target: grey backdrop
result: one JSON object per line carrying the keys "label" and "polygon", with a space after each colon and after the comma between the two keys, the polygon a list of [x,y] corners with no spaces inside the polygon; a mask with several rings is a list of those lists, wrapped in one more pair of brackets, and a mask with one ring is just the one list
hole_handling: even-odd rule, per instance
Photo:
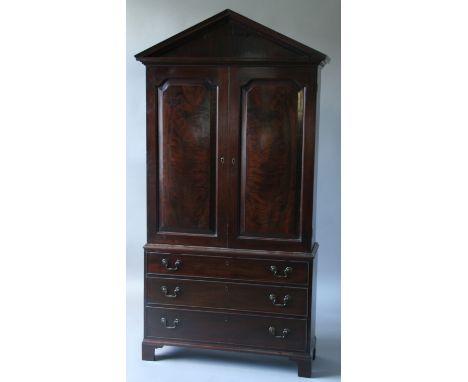
{"label": "grey backdrop", "polygon": [[202,381],[249,381],[253,380],[286,381],[297,380],[295,365],[285,359],[232,353],[164,348],[157,351],[163,358],[168,357],[162,362],[141,362],[140,346],[143,333],[143,246],[146,238],[145,119],[145,67],[132,57],[137,53],[227,8],[235,11],[326,54],[331,58],[331,62],[322,69],[319,117],[319,123],[316,224],[316,238],[319,243],[317,317],[317,335],[318,339],[317,360],[314,364],[315,376],[328,381],[340,380],[340,179],[340,0],[127,0],[127,216],[127,378],[128,382],[145,381],[175,381],[179,380]]}

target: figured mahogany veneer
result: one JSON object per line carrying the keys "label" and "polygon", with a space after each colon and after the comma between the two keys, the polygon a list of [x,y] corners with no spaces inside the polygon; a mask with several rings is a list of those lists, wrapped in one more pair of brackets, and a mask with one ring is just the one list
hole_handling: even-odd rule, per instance
{"label": "figured mahogany veneer", "polygon": [[314,242],[314,202],[316,163],[316,112],[319,69],[328,60],[325,55],[234,12],[226,10],[136,55],[137,59],[146,65],[147,133],[147,243],[145,247],[145,325],[142,355],[143,360],[156,360],[155,349],[167,345],[250,352],[286,356],[298,364],[298,376],[311,377],[311,361],[315,356],[316,259],[318,244]]}
{"label": "figured mahogany veneer", "polygon": [[216,184],[216,145],[217,109],[218,105],[217,96],[218,87],[209,81],[205,81],[201,79],[170,79],[164,82],[158,88],[159,120],[159,143],[158,147],[160,162],[159,170],[164,182],[159,182],[159,231],[177,231],[215,234]]}
{"label": "figured mahogany veneer", "polygon": [[[251,81],[241,88],[241,106],[242,110],[241,135],[241,144],[242,160],[241,173],[240,234],[244,236],[275,236],[295,239],[300,237],[300,206],[303,124],[305,90],[294,81],[266,79]],[[274,171],[276,176],[270,176]]]}

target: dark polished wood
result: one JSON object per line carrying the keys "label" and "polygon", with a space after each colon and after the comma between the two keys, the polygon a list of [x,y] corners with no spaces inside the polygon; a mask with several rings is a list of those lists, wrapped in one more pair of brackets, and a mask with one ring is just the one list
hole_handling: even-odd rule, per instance
{"label": "dark polished wood", "polygon": [[317,253],[318,247],[318,243],[314,243],[311,252],[295,252],[271,250],[251,249],[247,250],[243,249],[224,247],[211,247],[201,246],[179,245],[148,243],[143,248],[148,252],[170,253],[177,254],[177,253],[184,254],[190,253],[192,254],[211,255],[233,257],[256,258],[269,258],[279,260],[296,260],[309,262]]}
{"label": "dark polished wood", "polygon": [[192,27],[187,29],[160,43],[137,54],[136,59],[148,65],[169,63],[174,64],[181,63],[214,64],[241,64],[246,63],[250,65],[280,63],[302,63],[322,65],[328,62],[328,57],[322,53],[239,14],[231,10],[226,10]]}
{"label": "dark polished wood", "polygon": [[154,361],[155,359],[155,349],[160,348],[164,345],[155,345],[143,342],[142,345],[142,360],[149,361]]}
{"label": "dark polished wood", "polygon": [[[260,315],[245,315],[225,313],[154,307],[146,307],[145,314],[147,325],[145,338],[164,338],[243,345],[253,347],[265,347],[284,350],[297,351],[305,351],[307,343],[307,324],[305,319],[271,317]],[[283,338],[278,338],[284,329],[290,330]],[[276,328],[276,336],[270,333],[269,327]]]}
{"label": "dark polished wood", "polygon": [[[278,356],[291,357],[304,355],[304,351],[293,351],[277,349],[252,347],[240,345],[210,342],[201,342],[163,338],[145,338],[142,343],[151,346],[155,346],[156,349],[165,346],[176,346],[192,348],[210,349],[215,350],[235,351],[249,353],[255,353]],[[157,360],[157,354],[154,360]]]}
{"label": "dark polished wood", "polygon": [[[308,281],[308,263],[295,261],[281,261],[270,259],[255,259],[236,257],[207,256],[180,254],[176,255],[165,253],[148,253],[146,256],[147,266],[147,274],[153,274],[201,277],[253,281],[261,281],[270,283],[289,284],[300,284],[307,285]],[[168,263],[170,268],[174,268],[174,264],[179,261],[180,265],[176,271],[175,269],[169,270],[164,264],[164,258]],[[287,272],[285,278],[284,270],[289,267],[291,271]],[[277,275],[275,275],[271,267],[276,267]]]}
{"label": "dark polished wood", "polygon": [[[217,110],[218,106],[217,97],[218,87],[210,82],[198,79],[170,79],[162,84],[158,89],[159,121],[159,140],[158,149],[160,157],[160,179],[164,179],[159,183],[159,231],[209,234],[216,235],[216,178]],[[187,161],[188,156],[191,160]]]}
{"label": "dark polished wood", "polygon": [[[302,153],[302,141],[304,101],[305,90],[292,81],[276,80],[268,79],[264,80],[254,79],[241,88],[242,95],[241,134],[240,150],[241,154],[241,173],[240,186],[241,190],[240,207],[240,234],[244,236],[299,238]],[[275,177],[270,176],[275,171]]]}
{"label": "dark polished wood", "polygon": [[146,281],[147,304],[153,304],[190,307],[210,307],[210,309],[221,309],[241,311],[262,312],[273,314],[308,316],[308,288],[282,287],[270,285],[260,285],[244,283],[225,282],[174,278],[148,277]]}
{"label": "dark polished wood", "polygon": [[289,357],[292,361],[296,362],[298,367],[298,376],[300,377],[304,377],[311,378],[312,374],[312,357],[310,356],[306,356],[302,357],[292,356],[293,357]]}
{"label": "dark polished wood", "polygon": [[297,363],[299,376],[310,377],[312,361],[316,352],[315,324],[317,255],[318,244],[314,242],[314,204],[316,169],[316,111],[319,68],[329,60],[325,55],[230,10],[226,10],[136,55],[137,59],[146,65],[147,135],[147,241],[145,251],[144,339],[142,345],[142,360],[156,361],[155,349],[167,345],[249,352],[285,356]]}
{"label": "dark polished wood", "polygon": [[231,96],[229,126],[240,126],[239,131],[231,131],[230,139],[232,156],[238,159],[239,165],[233,167],[230,179],[230,189],[239,191],[231,193],[231,209],[229,238],[231,247],[251,249],[257,248],[274,250],[311,251],[312,228],[311,224],[312,208],[312,194],[308,192],[314,171],[314,158],[303,153],[314,152],[315,138],[315,128],[311,118],[311,108],[315,99],[316,82],[311,75],[311,67],[291,69],[280,67],[257,68],[233,67],[231,71]]}
{"label": "dark polished wood", "polygon": [[224,246],[226,242],[225,200],[219,195],[225,192],[227,176],[220,161],[226,144],[227,102],[228,79],[226,68],[147,67],[147,139],[148,243],[161,243]]}

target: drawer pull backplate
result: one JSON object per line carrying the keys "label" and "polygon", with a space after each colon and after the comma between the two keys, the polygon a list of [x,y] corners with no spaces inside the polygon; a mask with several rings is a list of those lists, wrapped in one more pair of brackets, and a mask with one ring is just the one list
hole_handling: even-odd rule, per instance
{"label": "drawer pull backplate", "polygon": [[168,294],[168,290],[166,286],[161,286],[161,290],[164,294],[166,297],[171,298],[176,298],[181,290],[181,288],[177,286],[178,287],[175,287],[173,292],[172,294]]}
{"label": "drawer pull backplate", "polygon": [[270,294],[269,297],[270,300],[274,306],[279,307],[286,307],[289,301],[291,301],[291,296],[287,294],[288,295],[285,295],[283,299],[283,303],[277,303],[277,296],[274,294]]}
{"label": "drawer pull backplate", "polygon": [[174,319],[173,324],[172,326],[168,326],[167,321],[165,317],[163,317],[161,318],[161,322],[165,327],[167,329],[173,329],[177,328],[177,327],[180,322],[180,320],[178,318]]}
{"label": "drawer pull backplate", "polygon": [[161,263],[167,270],[172,271],[177,271],[182,264],[182,261],[178,259],[175,262],[173,267],[170,267],[167,259],[165,258],[164,257],[161,261]]}
{"label": "drawer pull backplate", "polygon": [[293,270],[292,267],[287,266],[289,267],[284,268],[283,273],[284,274],[280,274],[276,266],[272,265],[271,267],[270,265],[270,270],[276,278],[287,278],[289,274],[291,274]]}
{"label": "drawer pull backplate", "polygon": [[287,328],[284,328],[281,335],[276,335],[276,331],[275,327],[271,326],[269,328],[269,333],[276,338],[281,339],[285,339],[286,337],[290,332],[291,331]]}

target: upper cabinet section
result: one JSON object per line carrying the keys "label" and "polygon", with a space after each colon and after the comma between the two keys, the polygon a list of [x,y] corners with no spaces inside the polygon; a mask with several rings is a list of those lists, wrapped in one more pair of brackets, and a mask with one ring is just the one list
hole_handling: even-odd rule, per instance
{"label": "upper cabinet section", "polygon": [[136,55],[136,59],[146,64],[216,63],[226,64],[285,63],[322,64],[326,63],[327,56],[290,38],[285,36],[230,10],[226,10],[152,47]]}

